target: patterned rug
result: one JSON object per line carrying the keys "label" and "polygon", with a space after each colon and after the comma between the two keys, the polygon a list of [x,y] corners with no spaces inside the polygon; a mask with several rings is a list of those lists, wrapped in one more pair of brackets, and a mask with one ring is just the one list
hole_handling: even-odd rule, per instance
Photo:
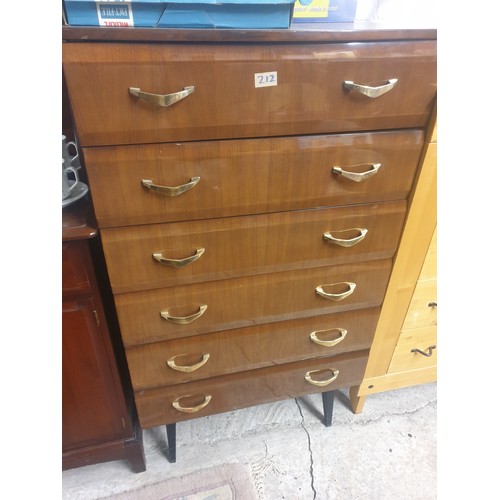
{"label": "patterned rug", "polygon": [[227,464],[222,466],[206,469],[178,478],[169,479],[106,498],[117,500],[256,500],[257,498],[250,469],[243,464]]}

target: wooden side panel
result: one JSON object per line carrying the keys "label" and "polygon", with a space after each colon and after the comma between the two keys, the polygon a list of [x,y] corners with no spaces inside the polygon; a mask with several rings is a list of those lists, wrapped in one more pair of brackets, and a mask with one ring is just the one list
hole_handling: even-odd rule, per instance
{"label": "wooden side panel", "polygon": [[422,267],[419,263],[423,263],[436,226],[437,202],[436,196],[437,178],[436,162],[437,144],[429,144],[418,182],[395,261],[369,358],[365,378],[371,378],[384,375],[387,371],[402,328],[408,307]]}
{"label": "wooden side panel", "polygon": [[436,227],[424,261],[421,272],[419,276],[419,281],[433,279],[437,279],[437,227]]}

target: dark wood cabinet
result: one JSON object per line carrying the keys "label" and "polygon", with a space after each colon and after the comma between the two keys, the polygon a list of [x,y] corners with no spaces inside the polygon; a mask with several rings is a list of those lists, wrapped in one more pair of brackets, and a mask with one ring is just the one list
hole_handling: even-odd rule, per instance
{"label": "dark wood cabinet", "polygon": [[73,206],[64,208],[62,219],[62,447],[62,468],[67,469],[112,460],[127,459],[135,472],[145,471],[145,464],[141,430],[136,424],[132,399],[127,397],[119,372],[114,348],[93,261],[90,244],[97,235],[97,231],[87,223],[86,200],[81,200]]}

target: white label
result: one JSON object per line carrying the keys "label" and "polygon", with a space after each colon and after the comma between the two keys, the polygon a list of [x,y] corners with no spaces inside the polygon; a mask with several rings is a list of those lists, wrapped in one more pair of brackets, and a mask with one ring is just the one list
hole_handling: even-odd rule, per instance
{"label": "white label", "polygon": [[113,1],[109,1],[97,2],[96,3],[99,24],[100,26],[123,27],[134,27],[134,22],[131,2]]}
{"label": "white label", "polygon": [[255,88],[262,87],[277,86],[278,82],[277,71],[272,72],[258,73],[254,74],[255,78]]}

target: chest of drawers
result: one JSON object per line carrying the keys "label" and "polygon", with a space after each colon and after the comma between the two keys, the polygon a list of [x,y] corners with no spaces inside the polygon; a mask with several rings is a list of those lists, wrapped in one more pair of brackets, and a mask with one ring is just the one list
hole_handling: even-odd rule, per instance
{"label": "chest of drawers", "polygon": [[335,388],[356,386],[361,382],[417,173],[425,132],[436,94],[436,31],[336,31],[327,26],[317,29],[254,31],[64,29],[63,68],[103,246],[142,428],[166,425],[172,439],[176,422],[319,391],[330,402]]}

